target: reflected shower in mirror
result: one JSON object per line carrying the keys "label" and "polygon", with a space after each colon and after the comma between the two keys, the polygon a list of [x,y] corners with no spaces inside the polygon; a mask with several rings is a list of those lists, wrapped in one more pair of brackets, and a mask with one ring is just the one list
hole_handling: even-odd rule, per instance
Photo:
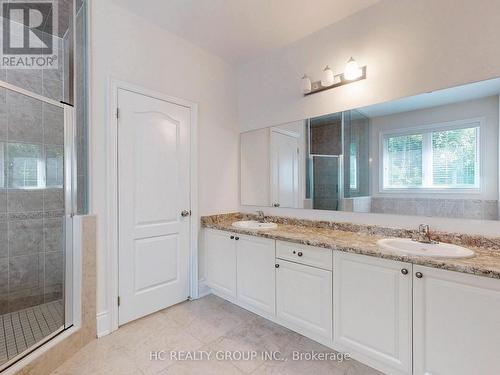
{"label": "reflected shower in mirror", "polygon": [[499,105],[500,79],[493,79],[337,113],[330,114],[241,133],[241,205],[407,215],[446,217],[489,220],[499,220]]}

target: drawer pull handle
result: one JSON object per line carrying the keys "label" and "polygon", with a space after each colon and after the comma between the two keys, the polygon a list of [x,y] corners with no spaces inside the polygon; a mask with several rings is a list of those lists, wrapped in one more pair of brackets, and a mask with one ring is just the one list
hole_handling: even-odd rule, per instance
{"label": "drawer pull handle", "polygon": [[423,277],[423,274],[420,272],[416,272],[415,276],[420,279],[421,278]]}
{"label": "drawer pull handle", "polygon": [[279,264],[275,264],[275,268],[279,268],[281,266]]}
{"label": "drawer pull handle", "polygon": [[407,275],[408,274],[408,270],[404,268],[401,270],[401,272],[403,275]]}
{"label": "drawer pull handle", "polygon": [[298,252],[298,254],[297,254],[300,258],[301,256],[302,258],[303,254],[302,252]]}

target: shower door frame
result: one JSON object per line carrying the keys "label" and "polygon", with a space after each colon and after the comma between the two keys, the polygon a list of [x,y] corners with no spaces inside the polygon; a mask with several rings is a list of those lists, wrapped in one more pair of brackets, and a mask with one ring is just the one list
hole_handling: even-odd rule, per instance
{"label": "shower door frame", "polygon": [[80,308],[81,301],[79,297],[80,285],[81,263],[79,247],[74,238],[79,237],[74,225],[77,201],[77,177],[76,170],[77,166],[76,151],[76,129],[74,108],[71,104],[60,102],[0,80],[0,88],[6,89],[62,109],[64,114],[64,144],[63,148],[64,160],[64,184],[63,188],[65,205],[64,210],[64,279],[63,283],[64,303],[64,325],[10,360],[0,365],[0,372],[9,369],[17,364],[43,345],[71,327],[79,328],[81,323]]}
{"label": "shower door frame", "polygon": [[345,142],[345,111],[341,111],[341,116],[341,149],[342,153],[337,155],[333,155],[317,154],[311,153],[312,147],[311,126],[310,119],[307,120],[307,154],[306,159],[309,166],[309,187],[310,197],[312,205],[312,209],[314,209],[314,192],[314,158],[328,158],[337,159],[337,179],[338,189],[337,193],[338,195],[337,200],[338,202],[336,211],[343,211],[344,199],[344,175],[345,169],[344,164]]}

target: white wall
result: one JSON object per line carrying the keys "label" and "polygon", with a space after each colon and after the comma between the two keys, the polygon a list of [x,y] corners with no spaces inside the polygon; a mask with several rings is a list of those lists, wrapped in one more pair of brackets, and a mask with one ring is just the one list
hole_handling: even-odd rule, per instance
{"label": "white wall", "polygon": [[233,69],[220,59],[126,11],[109,0],[92,0],[90,15],[91,24],[90,47],[92,52],[90,65],[91,79],[91,200],[91,212],[98,215],[98,312],[105,320],[108,303],[106,279],[109,255],[106,240],[106,186],[105,131],[107,124],[107,82],[110,77],[136,84],[146,88],[195,102],[199,104],[198,158],[199,184],[199,213],[203,215],[237,210],[239,206],[238,171],[239,167],[239,133],[237,125],[236,81]]}
{"label": "white wall", "polygon": [[[500,76],[500,44],[498,40],[498,28],[500,5],[499,0],[417,0],[382,0],[381,2],[286,47],[240,67],[238,75],[239,95],[239,118],[242,131],[278,124],[381,102],[469,82]],[[300,92],[300,78],[305,72],[314,80],[318,80],[326,63],[336,72],[341,72],[350,56],[356,58],[359,63],[368,66],[368,79],[304,98]]]}
{"label": "white wall", "polygon": [[[498,155],[499,119],[499,110],[498,95],[485,98],[436,107],[371,118],[370,123],[370,156],[372,160],[370,167],[370,174],[371,194],[375,196],[392,196],[401,197],[402,193],[406,197],[416,196],[421,197],[433,197],[492,200],[498,200],[499,195],[498,188],[499,162],[497,157],[491,155]],[[481,176],[482,192],[476,193],[452,194],[448,192],[440,195],[432,194],[412,194],[407,192],[401,193],[393,192],[381,194],[379,177],[380,167],[380,132],[432,124],[471,119],[484,117],[485,123],[480,132],[481,144],[481,166],[482,172]]]}

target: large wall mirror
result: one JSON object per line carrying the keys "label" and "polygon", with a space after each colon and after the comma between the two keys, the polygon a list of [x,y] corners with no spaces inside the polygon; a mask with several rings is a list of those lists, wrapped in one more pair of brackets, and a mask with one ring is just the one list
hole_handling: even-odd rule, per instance
{"label": "large wall mirror", "polygon": [[351,110],[241,133],[241,205],[393,214],[491,220],[499,220],[499,107],[500,79],[494,79]]}

